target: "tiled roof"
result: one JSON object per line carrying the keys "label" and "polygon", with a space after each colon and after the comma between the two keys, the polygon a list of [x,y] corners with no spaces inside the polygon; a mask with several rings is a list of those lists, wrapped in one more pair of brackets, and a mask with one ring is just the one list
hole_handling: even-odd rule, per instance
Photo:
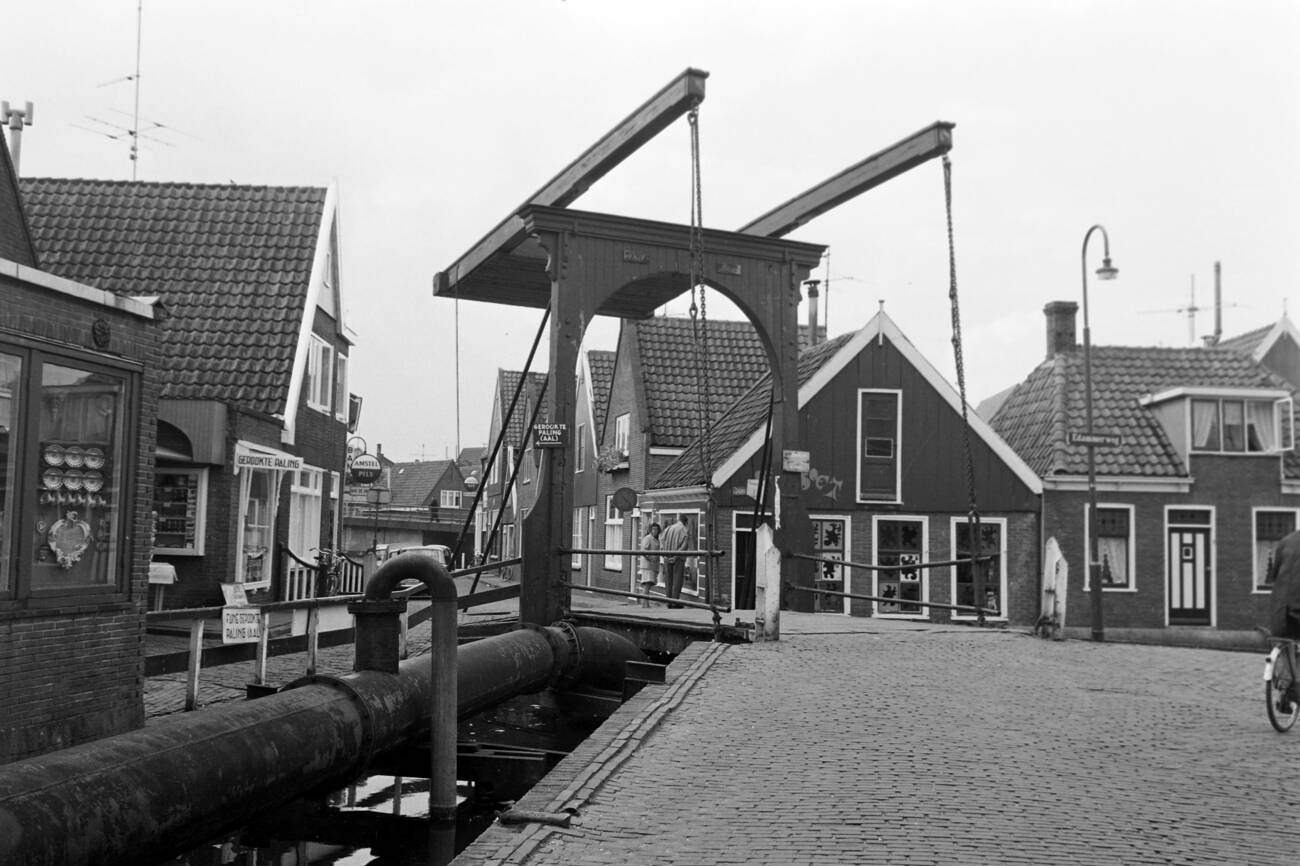
{"label": "tiled roof", "polygon": [[1274,325],[1270,324],[1233,337],[1222,340],[1216,345],[1220,348],[1228,348],[1248,354],[1252,354],[1259,346],[1262,341],[1272,332]]}
{"label": "tiled roof", "polygon": [[[1091,352],[1095,431],[1121,434],[1123,446],[1095,449],[1096,472],[1102,475],[1165,477],[1186,477],[1186,468],[1153,413],[1139,403],[1143,397],[1178,387],[1290,389],[1287,384],[1240,351],[1218,348],[1094,347]],[[1067,433],[1086,430],[1083,358],[1080,350],[1059,353],[1043,362],[1007,397],[989,423],[1039,476],[1087,474],[1087,448],[1067,443]]]}
{"label": "tiled roof", "polygon": [[[531,401],[535,401],[547,384],[547,374],[533,372],[528,374],[527,383],[520,393],[513,415],[509,419],[506,431],[505,444],[517,448],[521,447],[525,426],[528,420],[527,413]],[[509,410],[517,387],[523,374],[519,371],[498,369],[498,403],[503,416]],[[539,420],[544,416],[538,415]]]}
{"label": "tiled roof", "polygon": [[[766,424],[772,378],[769,371],[764,373],[730,406],[723,407],[724,411],[705,437],[706,473],[710,475],[762,426]],[[705,473],[701,469],[700,441],[697,437],[652,483],[652,488],[672,488],[702,484]],[[800,352],[798,368],[798,382],[801,387],[855,335],[848,333]]]}
{"label": "tiled roof", "polygon": [[125,296],[161,296],[165,315],[162,321],[163,398],[216,400],[272,414],[283,413],[326,196],[324,188],[181,184],[71,179],[22,178],[21,185],[35,243],[44,270]]}
{"label": "tiled roof", "polygon": [[[769,362],[754,326],[749,321],[708,320],[707,325],[707,390],[702,380],[705,373],[697,362],[697,328],[688,317],[655,317],[632,322],[640,356],[652,445],[667,447],[684,447],[700,435],[700,406],[708,399],[710,420],[715,420],[763,374],[769,371]],[[807,345],[810,332],[806,325],[800,327],[801,344]]]}
{"label": "tiled roof", "polygon": [[390,508],[414,508],[428,505],[433,491],[453,462],[449,460],[437,460],[395,463],[390,472],[391,499]]}
{"label": "tiled roof", "polygon": [[592,407],[593,420],[597,442],[602,438],[615,364],[616,352],[604,350],[589,350],[587,353],[588,365],[591,375]]}

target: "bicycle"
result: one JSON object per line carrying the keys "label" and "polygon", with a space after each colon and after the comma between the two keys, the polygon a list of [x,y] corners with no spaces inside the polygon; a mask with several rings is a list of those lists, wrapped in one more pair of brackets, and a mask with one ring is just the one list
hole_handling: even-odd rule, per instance
{"label": "bicycle", "polygon": [[1270,723],[1280,733],[1290,730],[1300,718],[1300,692],[1297,688],[1297,672],[1296,641],[1288,638],[1269,637],[1273,646],[1266,659],[1264,675],[1266,708]]}

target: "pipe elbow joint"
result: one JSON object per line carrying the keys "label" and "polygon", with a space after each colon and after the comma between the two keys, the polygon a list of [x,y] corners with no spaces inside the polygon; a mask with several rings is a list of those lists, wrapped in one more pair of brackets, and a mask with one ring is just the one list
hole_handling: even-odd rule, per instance
{"label": "pipe elbow joint", "polygon": [[366,601],[389,601],[393,590],[406,580],[418,580],[428,588],[432,602],[455,602],[457,598],[456,586],[447,568],[431,558],[415,553],[402,553],[384,562],[371,577],[365,588],[364,597]]}

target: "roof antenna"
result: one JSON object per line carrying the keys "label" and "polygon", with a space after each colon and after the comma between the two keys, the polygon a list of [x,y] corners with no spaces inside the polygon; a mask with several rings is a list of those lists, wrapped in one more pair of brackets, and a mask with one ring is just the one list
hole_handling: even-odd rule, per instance
{"label": "roof antenna", "polygon": [[138,0],[137,11],[137,44],[134,82],[134,102],[131,134],[130,153],[130,159],[132,163],[132,182],[137,180],[140,86],[140,66],[142,35],[142,16],[143,0]]}
{"label": "roof antenna", "polygon": [[10,131],[10,150],[15,176],[18,176],[21,153],[21,139],[24,126],[31,126],[34,108],[32,101],[26,101],[24,109],[11,109],[9,101],[1,101],[0,106],[0,123],[7,123]]}

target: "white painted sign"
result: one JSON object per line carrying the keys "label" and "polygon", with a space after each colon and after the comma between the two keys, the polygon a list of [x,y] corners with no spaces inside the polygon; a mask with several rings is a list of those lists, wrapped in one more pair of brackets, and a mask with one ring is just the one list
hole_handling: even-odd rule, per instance
{"label": "white painted sign", "polygon": [[302,457],[268,449],[263,450],[252,447],[242,442],[236,443],[234,458],[234,469],[237,473],[241,468],[300,471],[304,464]]}
{"label": "white painted sign", "polygon": [[261,637],[261,609],[254,607],[224,607],[222,612],[223,616],[223,644],[257,642]]}

